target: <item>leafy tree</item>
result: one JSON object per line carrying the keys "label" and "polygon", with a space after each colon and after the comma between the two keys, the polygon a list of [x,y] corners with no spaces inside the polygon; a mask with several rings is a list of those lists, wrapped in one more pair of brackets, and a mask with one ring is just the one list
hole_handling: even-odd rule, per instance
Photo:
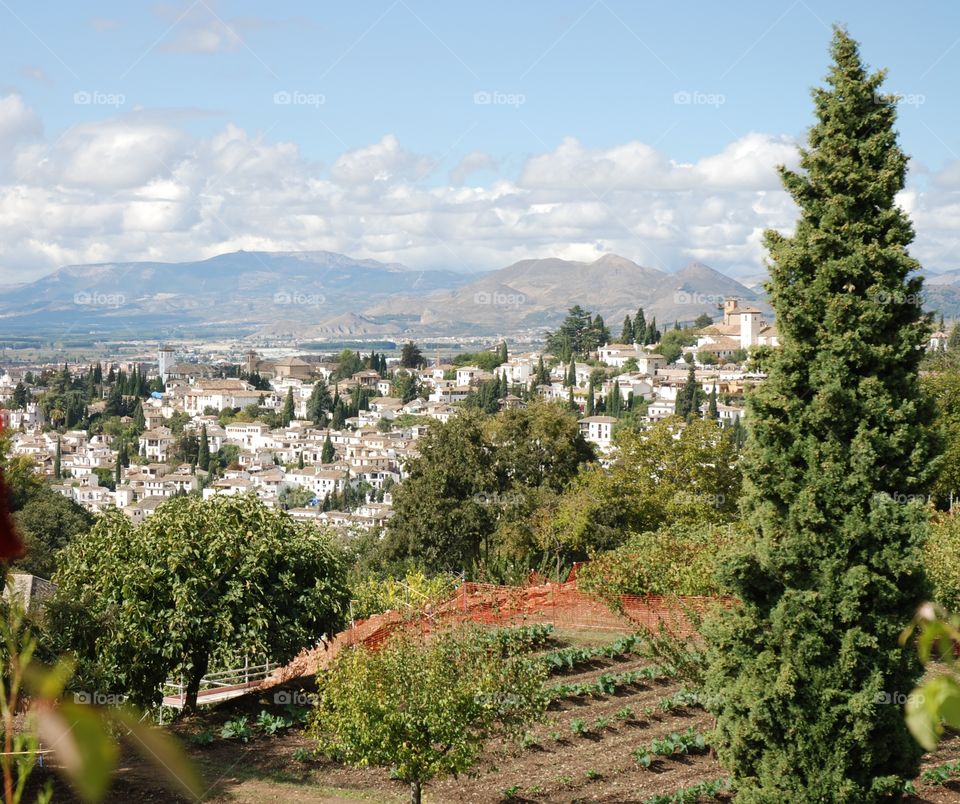
{"label": "leafy tree", "polygon": [[629,532],[655,531],[668,522],[704,522],[720,524],[732,521],[736,516],[741,484],[731,432],[712,421],[697,419],[685,425],[678,419],[671,417],[642,432],[625,429],[615,431],[616,459],[609,470],[594,466],[585,467],[566,490],[550,520],[550,532],[571,558],[583,558],[591,551],[615,548],[621,543]]}
{"label": "leafy tree", "polygon": [[393,392],[403,403],[407,403],[413,400],[418,394],[418,384],[416,378],[411,371],[403,370],[395,372],[393,380]]}
{"label": "leafy tree", "polygon": [[268,509],[251,495],[176,498],[163,504],[138,527],[119,511],[108,511],[86,535],[75,538],[64,550],[54,581],[59,587],[48,609],[50,632],[77,655],[85,681],[105,690],[129,694],[136,703],[158,704],[163,680],[181,672],[187,680],[186,708],[195,708],[200,680],[211,664],[234,666],[245,657],[285,662],[324,633],[333,633],[343,621],[349,597],[342,566],[326,535],[315,527],[297,523],[281,512]]}
{"label": "leafy tree", "polygon": [[684,329],[680,330],[671,330],[665,333],[662,338],[658,348],[658,352],[663,355],[667,363],[674,363],[680,358],[683,347],[694,345],[697,341],[697,335],[695,330],[691,329]]}
{"label": "leafy tree", "polygon": [[725,565],[724,580],[742,602],[707,625],[710,664],[706,685],[717,719],[715,743],[720,761],[733,772],[739,801],[878,801],[901,792],[904,781],[916,777],[920,750],[906,730],[899,707],[882,704],[885,694],[910,689],[921,669],[915,654],[898,645],[898,634],[928,593],[919,551],[927,532],[927,516],[921,501],[937,471],[936,447],[929,428],[934,411],[919,387],[918,368],[930,326],[919,304],[919,265],[905,250],[914,236],[909,220],[894,199],[903,186],[907,160],[895,141],[896,98],[879,92],[884,73],[867,74],[852,38],[839,28],[834,33],[828,87],[813,90],[817,120],[800,157],[800,173],[782,168],[780,176],[802,213],[792,237],[769,231],[764,239],[771,255],[769,290],[782,344],[768,358],[769,377],[748,396],[750,431],[744,458],[746,519],[750,527],[749,544]]}
{"label": "leafy tree", "polygon": [[371,765],[390,767],[395,777],[411,785],[411,804],[420,804],[422,785],[435,777],[467,772],[477,763],[488,740],[494,736],[513,736],[545,710],[546,699],[541,690],[546,676],[545,665],[530,656],[515,654],[504,656],[499,643],[475,630],[465,629],[459,632],[445,631],[420,641],[401,632],[376,651],[363,648],[340,651],[331,668],[318,675],[320,698],[309,729],[324,752],[339,760],[362,767]]}
{"label": "leafy tree", "polygon": [[418,369],[422,368],[426,365],[426,361],[419,347],[413,341],[409,341],[401,348],[400,366],[409,369]]}
{"label": "leafy tree", "polygon": [[[936,423],[943,438],[944,448],[943,458],[931,490],[934,499],[940,508],[946,508],[952,499],[960,501],[960,369],[954,366],[947,366],[943,370],[927,373],[922,379],[922,384],[926,393],[935,401],[937,414]],[[952,611],[960,607],[948,606]]]}
{"label": "leafy tree", "polygon": [[15,524],[27,547],[27,553],[15,563],[16,570],[37,575],[49,580],[55,571],[57,554],[76,537],[88,531],[94,520],[91,514],[71,500],[45,486],[40,486],[31,494],[22,507],[13,516]]}
{"label": "leafy tree", "polygon": [[465,410],[445,424],[433,423],[418,441],[418,455],[407,462],[407,477],[393,492],[393,514],[387,523],[387,554],[395,558],[418,557],[429,569],[458,571],[480,559],[481,545],[487,542],[493,530],[493,511],[485,504],[488,493],[495,489],[492,453],[483,436],[484,417],[481,413]]}
{"label": "leafy tree", "polygon": [[737,523],[716,524],[703,521],[681,521],[667,524],[655,531],[631,534],[622,545],[612,550],[595,555],[577,574],[577,587],[587,594],[615,604],[621,595],[719,595],[727,592],[717,577],[716,570],[724,554],[743,539],[742,527]]}
{"label": "leafy tree", "polygon": [[711,316],[705,313],[703,313],[696,318],[693,324],[693,329],[703,329],[712,325],[713,324],[713,320]]}

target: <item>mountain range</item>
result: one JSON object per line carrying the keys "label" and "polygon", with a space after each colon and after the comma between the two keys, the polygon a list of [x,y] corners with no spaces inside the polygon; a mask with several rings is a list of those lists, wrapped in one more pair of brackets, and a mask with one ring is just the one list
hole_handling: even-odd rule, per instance
{"label": "mountain range", "polygon": [[[538,334],[558,323],[574,303],[602,316],[616,335],[624,316],[643,306],[648,320],[655,315],[660,325],[692,321],[704,312],[715,317],[724,296],[735,296],[769,312],[758,284],[751,287],[695,261],[672,273],[644,266],[612,253],[590,262],[549,258],[524,260],[495,271],[469,274],[447,270],[416,270],[400,264],[353,258],[330,252],[251,252],[240,251],[190,263],[132,262],[66,266],[31,283],[5,289],[0,296],[0,337],[21,336],[168,339],[222,335],[326,341],[349,337],[384,338],[439,336]],[[960,304],[960,271],[930,276],[926,288],[929,300]]]}

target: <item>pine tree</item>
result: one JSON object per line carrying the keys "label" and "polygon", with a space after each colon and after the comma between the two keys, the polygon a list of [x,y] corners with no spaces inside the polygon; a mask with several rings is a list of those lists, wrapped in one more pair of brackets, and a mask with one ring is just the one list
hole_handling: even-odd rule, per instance
{"label": "pine tree", "polygon": [[901,706],[887,704],[891,696],[912,689],[921,672],[914,645],[900,646],[897,636],[929,593],[919,552],[927,531],[926,492],[939,464],[932,428],[933,409],[921,392],[917,373],[930,326],[920,306],[919,264],[905,250],[914,237],[911,224],[894,199],[904,185],[907,159],[896,143],[896,98],[879,93],[884,73],[867,74],[855,42],[837,28],[827,87],[813,90],[816,118],[797,172],[781,169],[782,181],[801,211],[793,236],[768,231],[764,241],[770,253],[769,295],[776,314],[780,345],[768,360],[768,379],[748,396],[749,435],[742,462],[745,476],[744,510],[751,542],[724,566],[723,580],[741,602],[708,625],[707,697],[715,696],[717,757],[733,772],[738,802],[796,801],[873,802],[900,794],[904,782],[917,776],[920,750],[907,731]]}
{"label": "pine tree", "polygon": [[208,436],[206,424],[201,426],[201,432],[199,442],[197,456],[197,464],[204,468],[209,464],[210,458],[210,453]]}
{"label": "pine tree", "polygon": [[634,341],[634,332],[633,323],[628,313],[624,320],[620,338],[620,342],[626,344],[632,344]]}
{"label": "pine tree", "polygon": [[56,442],[53,470],[54,479],[58,481],[62,479],[61,468],[61,442],[59,437]]}
{"label": "pine tree", "polygon": [[333,463],[335,456],[335,452],[328,430],[322,447],[321,458],[321,463],[326,464]]}

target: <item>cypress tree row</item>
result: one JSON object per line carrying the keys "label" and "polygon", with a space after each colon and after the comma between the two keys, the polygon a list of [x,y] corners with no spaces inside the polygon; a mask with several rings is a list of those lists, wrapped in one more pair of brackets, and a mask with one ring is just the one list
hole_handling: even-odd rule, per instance
{"label": "cypress tree row", "polygon": [[768,379],[748,397],[749,434],[744,453],[744,514],[752,536],[748,548],[725,563],[723,578],[742,604],[708,622],[707,692],[717,717],[716,746],[720,760],[733,771],[740,802],[870,802],[898,792],[918,771],[919,748],[907,732],[896,694],[908,694],[921,671],[913,648],[898,645],[898,636],[928,592],[918,552],[928,526],[922,498],[937,464],[938,447],[929,431],[933,413],[918,384],[918,368],[929,325],[920,307],[921,280],[913,273],[920,265],[906,253],[914,234],[907,216],[895,204],[895,194],[903,188],[907,158],[899,148],[894,127],[896,98],[879,93],[884,73],[867,74],[852,38],[837,28],[832,45],[833,62],[825,87],[813,90],[816,118],[797,172],[781,169],[782,181],[802,212],[793,237],[766,233],[771,258],[769,290],[782,344],[770,358]]}

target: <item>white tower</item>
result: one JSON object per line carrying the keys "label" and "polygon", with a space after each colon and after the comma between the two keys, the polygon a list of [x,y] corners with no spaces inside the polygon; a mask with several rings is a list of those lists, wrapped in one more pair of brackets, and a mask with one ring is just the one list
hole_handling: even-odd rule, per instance
{"label": "white tower", "polygon": [[167,346],[161,346],[158,351],[158,368],[161,379],[165,385],[174,361],[174,350]]}

